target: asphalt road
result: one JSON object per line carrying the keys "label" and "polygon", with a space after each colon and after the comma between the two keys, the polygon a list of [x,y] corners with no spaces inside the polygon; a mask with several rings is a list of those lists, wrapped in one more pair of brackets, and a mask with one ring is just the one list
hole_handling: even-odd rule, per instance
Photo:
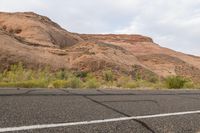
{"label": "asphalt road", "polygon": [[[140,90],[100,90],[58,89],[0,89],[0,132],[4,132],[5,128],[15,130],[11,132],[24,133],[196,133],[200,132],[200,113],[199,115],[200,107],[200,91],[196,90],[188,91],[190,90],[163,90],[144,91]],[[64,122],[66,126],[51,127],[47,127],[51,124],[59,124]],[[137,116],[151,116],[149,115],[154,115],[150,118],[134,119]],[[197,111],[196,113],[177,115],[181,112],[187,112],[189,111]],[[30,126],[37,125],[38,129],[26,129],[25,131],[26,126],[31,127]],[[158,114],[167,114],[167,116],[161,117],[153,117]],[[81,121],[86,123],[89,121],[93,121],[92,123],[82,124]],[[17,131],[15,127],[18,127],[22,130]],[[94,123],[96,120],[100,120],[101,122]],[[172,113],[178,113],[174,115],[169,115]],[[133,117],[133,119],[126,119],[130,117]],[[41,128],[43,124],[46,128]],[[105,120],[114,120],[107,122]],[[70,125],[69,123],[74,123],[74,125]],[[125,117],[125,120],[120,119]]]}

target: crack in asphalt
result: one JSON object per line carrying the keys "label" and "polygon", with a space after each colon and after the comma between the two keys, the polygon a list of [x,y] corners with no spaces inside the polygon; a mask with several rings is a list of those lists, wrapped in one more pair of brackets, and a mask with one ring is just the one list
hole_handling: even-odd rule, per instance
{"label": "crack in asphalt", "polygon": [[[83,95],[81,96],[93,102],[102,106],[115,112],[127,117],[131,117],[131,116],[114,108],[102,103],[103,102],[100,102],[89,97],[90,96]],[[134,119],[130,121],[134,121],[140,124],[145,128],[150,131],[150,132],[155,133],[155,131],[149,127],[146,123],[141,120]],[[66,90],[62,90],[64,89],[61,90],[70,94],[75,94]]]}
{"label": "crack in asphalt", "polygon": [[34,92],[36,90],[28,90],[28,91],[24,93],[22,93],[26,95],[30,93],[30,92]]}
{"label": "crack in asphalt", "polygon": [[[36,90],[38,89],[31,89],[33,90],[29,90],[22,93],[4,94],[0,94],[0,96],[81,96],[91,101],[104,107],[122,115],[127,117],[131,117],[130,115],[123,112],[117,109],[112,107],[105,103],[114,102],[112,103],[119,102],[151,102],[157,104],[159,107],[159,103],[155,100],[123,100],[109,101],[110,100],[101,101],[97,100],[91,96],[161,96],[176,96],[190,99],[199,100],[200,100],[200,97],[192,97],[192,95],[199,96],[200,96],[200,93],[184,93],[186,92],[180,93],[173,93],[175,94],[167,93],[163,94],[151,93],[146,94],[128,93],[118,94],[110,92],[112,93],[107,93],[101,90],[96,90],[96,91],[101,93],[99,94],[91,93],[89,92],[85,94],[80,94],[82,93],[77,94],[76,92],[71,92],[71,90],[63,89],[58,89],[56,90],[60,90],[64,93],[58,93],[56,92],[51,94],[45,93],[45,90],[41,95],[40,92]],[[155,133],[155,132],[148,124],[141,120],[135,119],[134,119],[130,121],[133,121],[138,123],[141,125],[149,131],[153,133]],[[38,94],[31,94],[31,92],[37,92]],[[18,89],[16,90],[21,90],[19,89]],[[0,90],[1,92],[1,88]]]}
{"label": "crack in asphalt", "polygon": [[149,102],[157,104],[155,105],[159,105],[159,103],[155,100],[119,100],[121,101],[117,100],[115,101],[102,101],[100,102],[107,103],[114,103],[127,102]]}
{"label": "crack in asphalt", "polygon": [[100,90],[96,90],[99,92],[103,94],[107,94],[106,93]]}
{"label": "crack in asphalt", "polygon": [[[82,96],[85,98],[89,100],[102,106],[107,108],[108,109],[109,109],[122,115],[127,117],[131,117],[131,116],[114,108],[102,103],[87,96]],[[149,127],[146,123],[140,120],[135,119],[131,120],[134,121],[140,124],[145,128],[153,133],[155,133],[155,131]]]}
{"label": "crack in asphalt", "polygon": [[128,115],[125,113],[118,110],[107,105],[102,103],[87,96],[82,96],[85,98],[95,103],[105,107],[111,110],[120,114],[124,116],[130,117],[130,115]]}

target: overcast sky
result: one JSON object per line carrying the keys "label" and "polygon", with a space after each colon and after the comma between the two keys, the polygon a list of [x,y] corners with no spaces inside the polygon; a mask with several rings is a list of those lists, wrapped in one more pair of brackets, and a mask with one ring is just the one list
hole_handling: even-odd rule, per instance
{"label": "overcast sky", "polygon": [[69,31],[77,32],[82,33],[117,33],[140,34],[149,36],[153,38],[155,42],[165,47],[191,54],[200,55],[200,0],[0,0],[0,11],[7,11],[11,12],[20,11],[31,11],[47,16],[56,22]]}

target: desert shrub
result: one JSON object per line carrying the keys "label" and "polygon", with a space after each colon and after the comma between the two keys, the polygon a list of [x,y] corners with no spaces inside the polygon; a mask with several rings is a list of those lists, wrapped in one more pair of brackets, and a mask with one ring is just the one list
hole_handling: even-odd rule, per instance
{"label": "desert shrub", "polygon": [[95,78],[96,78],[92,73],[88,73],[86,77],[85,76],[85,80],[89,80]]}
{"label": "desert shrub", "polygon": [[194,88],[199,89],[200,89],[200,83],[196,83],[194,86]]}
{"label": "desert shrub", "polygon": [[6,82],[0,82],[0,87],[15,87],[13,83],[9,82],[10,83]]}
{"label": "desert shrub", "polygon": [[132,77],[122,77],[118,79],[117,82],[116,86],[118,87],[127,88],[153,88],[151,89],[155,88],[157,89],[161,88],[163,88],[166,86],[161,82],[154,82],[156,83],[146,80],[134,80],[130,78]]}
{"label": "desert shrub", "polygon": [[68,86],[68,81],[64,80],[56,80],[54,82],[53,80],[50,84],[54,87],[52,88],[64,88]]}
{"label": "desert shrub", "polygon": [[153,83],[149,81],[143,80],[133,80],[129,77],[121,77],[119,80],[118,78],[117,87],[130,88],[142,88],[146,87],[150,88],[154,88],[154,84],[155,85],[158,83]]}
{"label": "desert shrub", "polygon": [[142,76],[141,73],[137,72],[136,71],[135,79],[136,81],[141,80],[142,80]]}
{"label": "desert shrub", "polygon": [[152,84],[154,84],[148,81],[142,80],[131,80],[125,84],[125,87],[128,88],[139,88],[148,87],[152,87]]}
{"label": "desert shrub", "polygon": [[111,83],[114,79],[114,75],[112,71],[110,70],[105,70],[107,71],[103,71],[103,79],[108,82],[111,81]]}
{"label": "desert shrub", "polygon": [[136,88],[140,87],[138,82],[136,81],[130,81],[126,83],[124,87],[127,88]]}
{"label": "desert shrub", "polygon": [[28,88],[33,87],[47,87],[50,85],[52,85],[52,87],[60,88],[61,87],[66,87],[68,86],[67,82],[69,77],[69,87],[75,88],[80,87],[81,87],[82,83],[79,78],[77,78],[71,74],[63,70],[59,71],[54,73],[50,71],[49,67],[43,68],[45,69],[34,70],[28,69],[24,69],[22,63],[17,63],[19,64],[13,65],[9,69],[0,74],[0,78],[1,86],[3,87],[7,86],[8,87],[24,87]]}
{"label": "desert shrub", "polygon": [[48,86],[48,82],[46,81],[35,80],[31,80],[29,81],[25,81],[17,82],[15,83],[16,87],[28,88],[32,88],[37,87],[46,88]]}
{"label": "desert shrub", "polygon": [[37,78],[37,72],[30,69],[28,71],[27,69],[23,76],[24,78],[24,80],[36,80]]}
{"label": "desert shrub", "polygon": [[188,82],[185,78],[178,76],[170,76],[166,78],[165,81],[166,87],[170,89],[174,88],[179,89],[179,88],[183,88],[186,83]]}
{"label": "desert shrub", "polygon": [[193,82],[191,81],[185,83],[183,88],[195,88],[195,86]]}
{"label": "desert shrub", "polygon": [[88,73],[88,72],[83,71],[79,71],[74,73],[76,77],[82,78],[86,78]]}
{"label": "desert shrub", "polygon": [[128,77],[124,76],[122,77],[120,77],[117,81],[117,87],[125,87],[127,83],[131,80],[131,78],[127,76]]}
{"label": "desert shrub", "polygon": [[9,70],[5,70],[2,74],[2,76],[1,81],[8,82],[17,82],[22,81],[39,80],[43,80],[48,81],[52,79],[53,78],[53,74],[51,73],[50,72],[48,68],[37,70],[39,71],[28,69],[24,69],[23,65],[21,64],[23,63],[19,63],[15,65],[11,65],[11,66]]}
{"label": "desert shrub", "polygon": [[52,76],[48,70],[49,69],[47,69],[36,71],[29,69],[24,69],[24,65],[23,67],[22,63],[17,63],[19,64],[11,65],[10,69],[6,70],[2,73],[0,75],[1,75],[0,78],[1,85],[0,86],[3,87],[7,86],[8,87],[21,87],[25,88],[40,87],[47,87],[50,80]]}
{"label": "desert shrub", "polygon": [[[165,83],[161,82],[155,82],[157,83],[152,83],[150,87],[150,88],[155,89],[162,89],[166,88],[166,87]],[[149,87],[148,85],[147,87]]]}
{"label": "desert shrub", "polygon": [[0,82],[0,87],[15,87],[28,88],[32,88],[36,87],[45,88],[48,86],[48,82],[44,81],[34,80],[29,80],[31,81],[26,81],[12,82]]}
{"label": "desert shrub", "polygon": [[55,79],[64,80],[68,79],[69,76],[70,78],[71,74],[72,73],[70,73],[65,70],[61,70],[55,73]]}
{"label": "desert shrub", "polygon": [[154,89],[152,88],[156,89],[160,89],[165,88],[165,84],[162,82],[157,82],[159,81],[153,82],[152,82],[148,80],[142,80],[138,81],[141,88],[150,88]]}
{"label": "desert shrub", "polygon": [[68,79],[68,87],[75,88],[81,88],[83,86],[83,82],[79,79],[81,78],[74,77],[72,77]]}
{"label": "desert shrub", "polygon": [[49,67],[45,67],[44,69],[40,69],[40,70],[36,72],[37,79],[42,80],[49,81],[54,79],[54,74],[50,72],[50,71]]}
{"label": "desert shrub", "polygon": [[0,73],[0,81],[4,80],[3,79],[3,75],[4,74]]}
{"label": "desert shrub", "polygon": [[100,87],[100,83],[98,82],[96,78],[91,78],[93,79],[88,79],[85,83],[85,87],[88,88],[99,88]]}
{"label": "desert shrub", "polygon": [[185,78],[177,76],[172,76],[168,77],[163,81],[165,82],[157,82],[157,77],[151,76],[151,79],[143,80],[142,79],[141,74],[137,73],[136,72],[135,79],[136,80],[132,80],[131,77],[125,76],[121,77],[116,80],[117,78],[118,77],[113,74],[112,70],[106,70],[102,72],[102,77],[96,78],[96,76],[95,76],[90,73],[84,72],[80,72],[72,73],[68,71],[64,70],[62,70],[55,72],[51,72],[49,68],[47,67],[43,69],[35,70],[29,69],[25,69],[21,62],[15,65],[12,65],[9,69],[4,71],[5,72],[0,73],[0,87],[15,87],[32,88],[37,87],[44,88],[48,87],[53,88],[63,88],[67,87],[76,88],[83,88],[81,87],[90,88],[97,88],[103,85],[105,85],[105,87],[112,87],[133,88],[143,87],[160,88],[165,88],[163,87],[172,88],[200,88],[200,85],[195,84],[191,81]]}
{"label": "desert shrub", "polygon": [[151,75],[148,79],[149,82],[153,83],[157,83],[159,80],[157,76]]}
{"label": "desert shrub", "polygon": [[5,70],[2,75],[2,81],[13,82],[17,81],[21,81],[24,80],[23,75],[24,75],[24,71],[22,63],[17,63],[19,64],[12,65],[10,68],[10,70]]}

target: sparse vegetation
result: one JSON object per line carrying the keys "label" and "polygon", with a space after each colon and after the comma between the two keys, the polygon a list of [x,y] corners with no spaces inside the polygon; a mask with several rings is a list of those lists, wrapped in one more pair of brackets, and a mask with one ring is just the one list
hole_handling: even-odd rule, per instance
{"label": "sparse vegetation", "polygon": [[85,83],[85,87],[88,88],[99,88],[100,86],[100,82],[98,82],[96,78],[91,78],[93,79],[88,79]]}
{"label": "sparse vegetation", "polygon": [[82,88],[83,86],[83,82],[79,79],[81,78],[73,77],[71,78],[69,78],[68,81],[68,87],[73,88]]}
{"label": "sparse vegetation", "polygon": [[119,78],[116,78],[116,76],[113,72],[112,70],[106,70],[102,72],[102,77],[96,78],[97,77],[91,74],[92,73],[84,72],[77,72],[73,73],[66,70],[62,70],[55,72],[51,72],[48,67],[43,69],[37,70],[25,69],[21,62],[19,64],[10,66],[10,69],[4,71],[0,73],[0,87],[13,87],[32,88],[36,87],[43,88],[91,88],[108,87],[131,88],[157,88],[155,89],[164,88],[174,89],[185,88],[200,88],[200,85],[196,84],[195,84],[190,80],[186,78],[178,76],[171,76],[162,81],[159,80],[155,77],[149,80],[143,80],[140,75],[139,76],[138,74],[134,80],[129,76],[123,76]]}
{"label": "sparse vegetation", "polygon": [[75,73],[75,76],[78,77],[82,78],[86,78],[88,74],[88,72],[83,71],[79,71]]}
{"label": "sparse vegetation", "polygon": [[183,86],[187,84],[186,83],[189,81],[184,78],[179,76],[170,76],[165,79],[166,87],[170,89],[179,89],[185,87]]}
{"label": "sparse vegetation", "polygon": [[131,81],[127,82],[124,86],[124,88],[138,88],[139,86],[138,82],[136,81]]}
{"label": "sparse vegetation", "polygon": [[98,43],[99,46],[103,47],[107,47],[120,50],[124,50],[124,51],[126,50],[121,47],[116,45],[115,45],[107,43]]}
{"label": "sparse vegetation", "polygon": [[15,87],[30,88],[38,88],[36,87],[42,88],[46,88],[48,84],[48,82],[37,80],[30,80],[28,81],[11,82],[0,82],[0,87]]}
{"label": "sparse vegetation", "polygon": [[114,75],[112,71],[113,70],[105,70],[103,73],[103,79],[108,82],[112,82],[114,79]]}
{"label": "sparse vegetation", "polygon": [[66,80],[54,80],[56,81],[52,81],[51,84],[50,83],[48,87],[51,88],[64,88],[68,87],[68,81]]}

